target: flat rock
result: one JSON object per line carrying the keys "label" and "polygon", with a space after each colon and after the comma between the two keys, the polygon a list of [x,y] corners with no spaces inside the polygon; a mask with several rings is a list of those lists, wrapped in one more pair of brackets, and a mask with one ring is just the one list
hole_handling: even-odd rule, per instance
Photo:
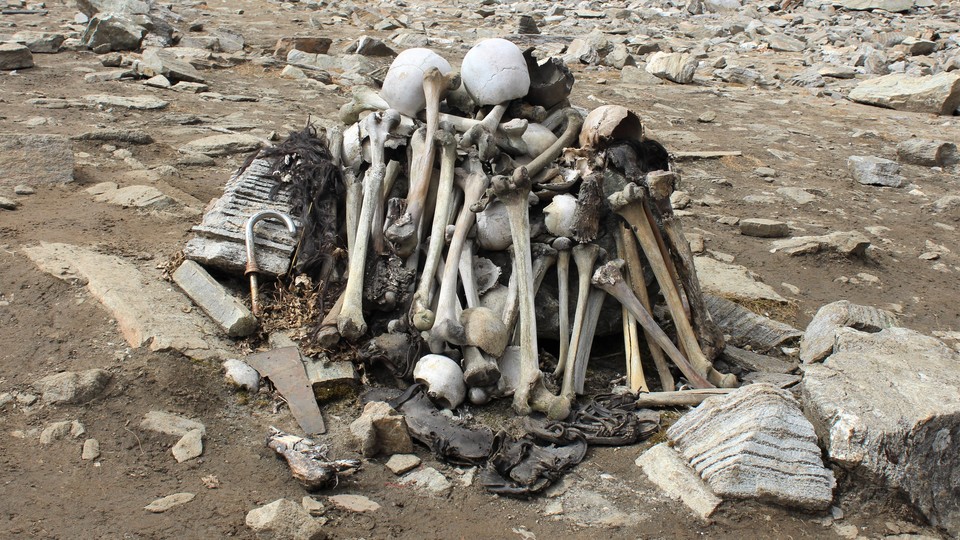
{"label": "flat rock", "polygon": [[873,156],[850,156],[847,161],[847,165],[854,179],[859,183],[865,185],[873,185],[891,187],[900,187],[905,180],[900,174],[900,164],[894,161]]}
{"label": "flat rock", "polygon": [[360,446],[360,450],[364,457],[372,457],[378,455],[408,454],[413,451],[412,441],[407,430],[405,418],[385,402],[370,402],[365,405],[362,415],[350,425],[350,430]]}
{"label": "flat rock", "polygon": [[824,466],[813,425],[804,416],[799,404],[790,392],[765,384],[751,384],[725,395],[708,398],[699,406],[681,418],[667,430],[667,435],[680,455],[691,465],[717,495],[724,499],[748,499],[811,510],[823,510],[831,504],[836,483],[832,471]]}
{"label": "flat rock", "polygon": [[781,251],[793,256],[813,254],[823,251],[833,251],[842,255],[856,257],[862,256],[871,244],[866,236],[856,231],[849,232],[836,232],[819,236],[802,236],[773,242],[771,252]]}
{"label": "flat rock", "polygon": [[217,337],[217,331],[202,313],[191,313],[191,305],[188,299],[156,277],[148,277],[133,264],[121,258],[103,254],[84,248],[67,244],[41,242],[38,246],[23,248],[23,253],[41,269],[60,279],[85,283],[89,291],[111,312],[128,344],[133,347],[149,346],[152,351],[175,350],[193,358],[205,358],[221,354],[222,343]]}
{"label": "flat rock", "polygon": [[889,328],[871,334],[844,327],[837,333],[833,353],[820,364],[806,364],[801,388],[804,407],[832,461],[857,475],[903,493],[929,521],[955,537],[960,534],[960,457],[953,446],[960,436],[960,354],[937,339],[903,328]]}
{"label": "flat rock", "polygon": [[64,34],[49,32],[25,31],[21,31],[16,33],[12,36],[11,41],[25,45],[33,54],[50,54],[57,53],[65,39]]}
{"label": "flat rock", "polygon": [[83,404],[95,398],[103,392],[112,377],[111,372],[101,369],[93,369],[80,372],[63,372],[45,377],[33,383],[33,387],[41,393],[43,402],[50,404]]}
{"label": "flat rock", "polygon": [[328,501],[335,506],[339,508],[347,511],[360,513],[365,512],[373,512],[380,509],[381,505],[365,496],[348,494],[329,496]]}
{"label": "flat rock", "polygon": [[297,503],[284,499],[280,499],[271,503],[247,512],[245,524],[257,533],[272,533],[272,537],[279,539],[307,540],[314,538],[323,538],[322,522],[312,517],[309,512]]}
{"label": "flat rock", "polygon": [[898,160],[904,163],[930,167],[951,167],[960,162],[960,155],[955,144],[950,142],[919,139],[909,139],[898,144],[897,149]]}
{"label": "flat rock", "polygon": [[205,426],[201,423],[176,414],[163,411],[150,411],[145,415],[143,420],[140,425],[141,429],[174,436],[182,437],[193,431],[199,431],[205,435]]}
{"label": "flat rock", "polygon": [[816,200],[817,196],[802,188],[794,187],[783,187],[777,189],[776,193],[782,197],[790,200],[799,205],[807,204]]}
{"label": "flat rock", "polygon": [[7,210],[15,210],[21,205],[18,201],[5,197],[0,197],[0,209]]}
{"label": "flat rock", "polygon": [[88,95],[83,98],[99,106],[108,107],[116,107],[140,110],[156,110],[166,108],[169,102],[150,96],[135,96],[131,97],[108,95]]}
{"label": "flat rock", "polygon": [[143,508],[152,513],[163,513],[177,506],[191,502],[195,498],[195,494],[183,492],[181,493],[177,493],[155,500]]}
{"label": "flat rock", "polygon": [[151,144],[155,141],[147,132],[137,129],[128,129],[104,128],[85,132],[70,138],[76,140],[107,142],[141,145]]}
{"label": "flat rock", "polygon": [[157,47],[149,47],[144,49],[140,62],[137,67],[138,71],[149,77],[160,75],[164,76],[170,81],[184,81],[204,84],[205,80],[199,72],[188,62],[180,59],[173,53]]}
{"label": "flat rock", "polygon": [[892,12],[902,12],[909,11],[914,5],[915,0],[834,0],[833,3],[850,10],[882,10]]}
{"label": "flat rock", "polygon": [[176,205],[176,201],[153,186],[137,185],[120,188],[113,182],[104,182],[90,187],[86,191],[94,196],[94,200],[127,208],[158,210],[171,207]]}
{"label": "flat rock", "polygon": [[740,233],[745,236],[765,238],[781,238],[789,236],[790,232],[789,226],[784,222],[767,219],[754,218],[752,219],[742,219],[739,223]]}
{"label": "flat rock", "polygon": [[100,455],[100,446],[98,440],[93,438],[85,440],[83,445],[81,455],[81,460],[96,460]]}
{"label": "flat rock", "polygon": [[765,300],[784,304],[789,302],[777,293],[773,288],[759,280],[758,276],[741,265],[721,262],[709,257],[702,256],[694,258],[695,267],[703,291],[726,298],[743,301]]}
{"label": "flat rock", "polygon": [[894,73],[861,82],[849,93],[849,99],[857,102],[905,111],[946,115],[951,115],[960,105],[960,74],[953,72],[944,72],[930,76],[915,76],[899,73]]}
{"label": "flat rock", "polygon": [[34,66],[33,56],[30,50],[27,46],[17,43],[0,43],[0,70],[15,70],[29,68]]}
{"label": "flat rock", "polygon": [[98,15],[91,18],[86,29],[81,37],[82,45],[91,49],[110,51],[126,51],[139,49],[147,30],[127,16],[121,15],[107,14],[109,15]]}
{"label": "flat rock", "polygon": [[777,358],[757,353],[750,350],[742,349],[733,345],[727,344],[724,348],[721,354],[721,358],[726,362],[749,372],[755,372],[779,374],[786,374],[797,368],[796,364]]}
{"label": "flat rock", "polygon": [[246,336],[254,332],[258,325],[257,319],[248,308],[231,294],[199,264],[190,260],[185,260],[172,275],[174,282],[219,326],[231,337],[241,337]]}
{"label": "flat rock", "polygon": [[357,391],[360,386],[359,376],[352,362],[346,361],[332,361],[325,355],[321,355],[315,358],[303,357],[304,368],[315,397],[320,403],[356,395]]}
{"label": "flat rock", "polygon": [[691,467],[688,462],[666,443],[661,443],[644,452],[634,463],[641,468],[651,482],[655,484],[667,495],[671,498],[683,502],[693,513],[703,519],[708,519],[722,502]]}
{"label": "flat rock", "polygon": [[417,456],[413,454],[393,454],[385,465],[390,471],[397,475],[403,474],[417,467],[421,464],[421,459]]}
{"label": "flat rock", "polygon": [[820,308],[807,327],[801,340],[800,347],[800,360],[805,363],[820,362],[833,352],[837,332],[842,328],[848,327],[865,332],[875,333],[887,328],[898,326],[898,320],[892,312],[876,308],[854,304],[846,300],[842,300],[825,305]]}
{"label": "flat rock", "polygon": [[3,158],[0,162],[0,187],[13,187],[19,184],[40,185],[60,184],[72,182],[74,178],[74,156],[72,144],[69,139],[61,135],[43,134],[37,135],[0,133],[0,154]]}
{"label": "flat rock", "polygon": [[400,484],[413,486],[417,489],[436,496],[446,496],[451,492],[453,485],[444,475],[435,469],[430,467],[424,467],[407,474],[400,479]]}
{"label": "flat rock", "polygon": [[645,69],[647,72],[659,78],[682,84],[692,83],[698,63],[697,59],[693,56],[687,53],[668,53],[660,51],[651,56],[648,60]]}
{"label": "flat rock", "polygon": [[178,463],[181,463],[199,457],[203,452],[203,444],[202,439],[204,434],[204,430],[199,428],[188,431],[172,448],[172,453]]}
{"label": "flat rock", "polygon": [[183,146],[178,150],[182,153],[197,153],[212,156],[221,156],[242,153],[247,153],[259,148],[263,143],[260,138],[246,134],[221,134],[198,139],[190,142]]}

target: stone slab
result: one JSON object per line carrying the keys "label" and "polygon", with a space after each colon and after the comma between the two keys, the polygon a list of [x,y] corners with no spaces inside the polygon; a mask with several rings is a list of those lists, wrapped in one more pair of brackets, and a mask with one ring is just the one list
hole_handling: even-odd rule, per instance
{"label": "stone slab", "polygon": [[98,299],[117,321],[120,331],[131,347],[147,346],[154,351],[175,350],[190,357],[205,358],[224,355],[220,350],[223,344],[218,339],[213,325],[201,313],[191,313],[191,306],[188,299],[162,281],[159,276],[147,276],[137,266],[123,259],[74,245],[43,242],[36,246],[24,248],[23,252],[41,269],[60,279],[83,282],[93,296]]}
{"label": "stone slab", "polygon": [[635,462],[647,476],[649,480],[659,487],[666,495],[685,504],[694,514],[703,519],[709,518],[716,510],[723,501],[715,495],[699,476],[681,456],[666,443],[661,443],[644,452]]}
{"label": "stone slab", "polygon": [[241,337],[249,335],[256,330],[258,322],[256,318],[249,309],[231,294],[201,266],[194,261],[186,260],[181,265],[172,275],[174,282],[216,323],[231,337]]}
{"label": "stone slab", "polygon": [[34,135],[6,133],[0,133],[0,153],[3,157],[0,161],[0,187],[10,188],[22,184],[33,186],[68,183],[74,181],[74,159],[73,146],[69,139],[61,135],[43,134]]}
{"label": "stone slab", "polygon": [[769,301],[784,304],[789,302],[776,292],[773,288],[759,280],[757,276],[744,267],[739,265],[721,262],[709,257],[695,257],[694,262],[701,286],[704,291],[722,297],[742,301]]}

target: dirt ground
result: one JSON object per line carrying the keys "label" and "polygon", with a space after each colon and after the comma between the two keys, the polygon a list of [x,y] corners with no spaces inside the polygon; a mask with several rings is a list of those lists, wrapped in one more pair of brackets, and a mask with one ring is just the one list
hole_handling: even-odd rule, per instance
{"label": "dirt ground", "polygon": [[[0,415],[0,538],[179,538],[254,537],[243,521],[247,511],[280,498],[298,501],[306,494],[263,442],[270,426],[297,431],[291,415],[273,399],[236,393],[224,385],[218,362],[193,361],[176,354],[129,348],[108,312],[85,289],[42,273],[19,250],[41,241],[77,244],[128,258],[151,276],[183,246],[197,217],[145,213],[93,201],[84,189],[95,183],[151,184],[198,211],[216,195],[244,156],[217,158],[214,166],[178,167],[176,173],[159,176],[130,166],[101,143],[76,141],[76,182],[60,186],[40,186],[14,211],[0,212],[0,392],[29,391],[31,383],[56,371],[104,368],[114,374],[106,393],[82,406],[6,405]],[[896,143],[911,136],[960,141],[959,119],[879,109],[787,85],[772,91],[701,80],[692,85],[633,86],[620,84],[617,70],[577,67],[573,103],[586,108],[617,102],[639,113],[650,133],[673,151],[741,150],[743,157],[677,163],[684,189],[695,200],[683,222],[687,231],[703,234],[707,249],[729,254],[796,305],[772,314],[801,329],[821,305],[840,299],[896,310],[904,326],[927,333],[960,331],[958,214],[930,214],[923,206],[958,189],[960,176],[914,166],[903,167],[909,185],[898,189],[858,185],[846,171],[848,155],[891,156]],[[601,535],[643,538],[782,538],[879,537],[902,533],[935,534],[901,504],[842,482],[834,514],[814,515],[745,504],[726,504],[711,524],[701,523],[654,488],[633,463],[647,445],[594,449],[550,496],[524,502],[490,495],[477,485],[456,485],[448,498],[435,498],[399,485],[380,459],[366,460],[361,471],[316,498],[337,493],[364,494],[383,506],[374,513],[354,514],[328,506],[326,530],[332,538],[583,538]],[[157,141],[146,146],[118,145],[149,168],[176,164],[179,145],[214,132],[209,126],[249,123],[256,134],[283,133],[302,126],[309,114],[332,124],[350,89],[328,90],[279,77],[280,67],[264,67],[255,62],[202,72],[215,92],[256,96],[256,103],[213,102],[196,95],[147,87],[132,81],[84,83],[85,72],[104,70],[93,52],[64,52],[34,56],[37,67],[14,74],[0,73],[0,132],[73,134],[97,127],[141,128]],[[251,58],[270,53],[278,37],[297,35],[331,36],[338,52],[358,35],[390,36],[350,24],[312,28],[308,6],[240,0],[195,5],[207,23],[242,29]],[[741,236],[737,228],[716,222],[722,216],[787,220],[795,236],[853,230],[868,234],[873,245],[864,259],[825,254],[796,257],[770,252],[769,240]],[[207,429],[203,457],[178,465],[169,453],[175,438],[138,429],[145,412],[164,409],[203,421]],[[93,93],[159,96],[171,103],[164,111],[39,108],[25,101],[37,97],[77,99]],[[361,411],[358,400],[347,400],[323,406],[335,458],[358,458],[346,427]],[[36,436],[48,422],[77,419],[100,444],[102,456],[94,462],[80,460],[81,440],[68,439],[41,447]],[[428,30],[430,37],[456,39],[472,20],[457,17],[460,8],[414,1],[410,17],[439,22]],[[55,0],[48,14],[0,17],[18,29],[58,30],[76,11]],[[779,187],[803,187],[819,196],[814,203],[794,207],[773,196],[766,202],[745,202],[749,195],[773,195]],[[755,62],[788,77],[802,69],[802,55],[753,53]],[[198,494],[192,502],[158,515],[142,510],[153,499],[184,491]],[[416,449],[423,461],[456,480],[464,473]],[[453,60],[461,58],[473,39],[466,38],[442,54]],[[918,258],[932,243],[947,248],[935,262]],[[187,113],[206,118],[200,125],[178,125],[176,117]],[[761,178],[754,169],[765,166],[777,170],[773,178]],[[711,124],[696,121],[705,110],[717,113]],[[549,515],[559,500],[564,511]]]}

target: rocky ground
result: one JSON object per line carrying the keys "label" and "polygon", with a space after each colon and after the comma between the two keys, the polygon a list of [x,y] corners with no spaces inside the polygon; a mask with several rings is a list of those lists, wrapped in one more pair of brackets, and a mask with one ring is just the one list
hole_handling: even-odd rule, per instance
{"label": "rocky ground", "polygon": [[[558,3],[397,1],[374,4],[232,0],[154,5],[145,19],[138,1],[84,2],[9,3],[0,17],[0,43],[0,63],[0,343],[0,535],[21,538],[141,538],[255,536],[245,521],[248,511],[282,498],[312,506],[284,463],[263,444],[270,426],[296,432],[294,420],[276,395],[240,393],[224,385],[219,361],[249,346],[190,325],[202,316],[162,276],[210,199],[217,197],[248,151],[313,121],[334,126],[353,86],[380,80],[392,57],[345,54],[361,35],[377,38],[395,51],[428,45],[455,64],[478,39],[499,36],[565,59],[577,78],[570,101],[586,109],[613,102],[639,113],[649,134],[676,155],[683,193],[673,201],[697,252],[705,288],[802,330],[821,306],[841,299],[890,310],[904,326],[958,347],[960,180],[946,152],[940,163],[923,162],[902,149],[911,140],[959,141],[960,13],[953,2],[877,0],[874,12],[847,9],[872,2],[758,2],[664,1]],[[640,446],[590,449],[589,457],[544,497],[524,502],[489,495],[472,481],[474,472],[440,463],[423,447],[415,450],[425,466],[443,474],[427,487],[404,485],[379,457],[365,461],[360,472],[315,496],[317,523],[332,538],[453,537],[540,538],[609,535],[641,537],[880,537],[939,533],[898,496],[849,479],[837,468],[839,488],[829,511],[811,514],[748,502],[726,502],[708,523],[695,517],[647,480],[634,461],[651,443]],[[359,458],[347,427],[361,412],[357,399],[323,405],[332,457]],[[156,308],[157,332],[131,341],[128,322],[100,302],[122,292]],[[940,76],[924,96],[897,97],[862,85],[866,80],[897,73],[897,88],[918,88],[922,77]],[[286,55],[291,37],[329,38],[329,56]],[[127,291],[93,290],[99,276],[124,272],[143,280]],[[41,265],[29,254],[43,242],[76,246]],[[143,422],[151,411],[168,411],[201,423],[168,425]],[[505,404],[472,411],[507,426],[518,426]],[[182,332],[169,336],[160,312],[177,309]],[[188,444],[173,446],[192,429],[202,432],[202,456]],[[359,494],[380,505],[374,509],[328,495]],[[870,170],[852,155],[893,160]],[[598,367],[610,380],[623,373],[619,362]],[[126,22],[102,21],[108,10],[127,11]],[[144,507],[175,493],[172,507]],[[303,41],[298,46],[316,51],[326,43]],[[99,35],[88,20],[101,10]],[[796,347],[777,353],[795,361]]]}

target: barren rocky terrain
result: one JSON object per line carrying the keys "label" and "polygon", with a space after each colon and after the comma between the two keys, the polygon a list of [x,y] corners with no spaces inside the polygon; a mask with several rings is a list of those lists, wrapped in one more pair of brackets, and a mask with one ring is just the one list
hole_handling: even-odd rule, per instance
{"label": "barren rocky terrain", "polygon": [[[855,2],[570,2],[553,4],[484,0],[444,3],[418,0],[366,3],[255,0],[159,3],[150,8],[150,31],[138,46],[113,46],[123,33],[83,40],[95,10],[104,13],[125,2],[9,2],[0,17],[0,42],[29,44],[32,67],[22,62],[22,48],[0,49],[0,536],[9,538],[200,538],[257,537],[246,523],[247,512],[281,498],[300,503],[306,494],[285,463],[263,444],[271,425],[290,432],[298,431],[294,418],[277,395],[231,389],[222,379],[221,361],[248,353],[259,339],[233,340],[214,330],[185,330],[181,340],[164,344],[162,335],[132,347],[125,323],[101,301],[110,291],[93,291],[68,262],[83,259],[90,269],[120,262],[141,274],[143,298],[162,312],[176,310],[185,322],[203,317],[164,275],[212,200],[252,150],[307,125],[339,126],[338,108],[351,98],[351,88],[376,84],[393,57],[346,54],[361,35],[379,39],[393,50],[429,46],[455,65],[478,39],[503,36],[539,55],[563,57],[576,77],[571,104],[589,110],[603,104],[622,104],[638,114],[648,135],[674,154],[673,168],[682,176],[674,205],[699,259],[698,268],[706,291],[742,304],[803,331],[819,307],[841,299],[894,312],[900,325],[940,339],[960,351],[960,176],[951,162],[923,163],[901,155],[897,147],[910,140],[960,142],[960,85],[896,109],[861,103],[848,98],[862,82],[895,72],[905,77],[960,74],[960,11],[954,1],[876,3],[891,10],[847,10]],[[907,498],[836,472],[838,487],[830,509],[814,514],[747,501],[726,501],[708,521],[659,491],[634,462],[651,444],[591,448],[586,459],[545,495],[525,501],[489,495],[473,480],[474,471],[441,463],[425,448],[416,449],[424,465],[439,470],[449,483],[435,491],[403,484],[378,458],[366,459],[357,473],[314,495],[322,532],[332,538],[583,538],[601,536],[742,538],[742,537],[940,537]],[[321,404],[329,432],[322,439],[335,459],[361,458],[348,427],[363,408],[356,397]],[[180,463],[170,453],[182,433],[162,433],[143,426],[150,411],[168,411],[203,423],[203,455]],[[106,370],[92,395],[58,400],[37,382],[61,372]],[[690,53],[695,71],[681,84],[646,71],[656,53]],[[880,157],[899,163],[899,172],[884,175],[887,186],[862,183],[850,156]],[[298,61],[293,69],[280,39],[299,37],[331,40],[327,55]],[[86,251],[67,253],[61,268],[36,263],[29,250],[58,242]],[[595,392],[623,375],[622,358],[607,354],[596,359]],[[469,412],[508,429],[520,428],[504,400]],[[149,48],[167,50],[167,85],[144,69]],[[363,513],[341,506],[326,498],[338,494],[361,494],[380,505]],[[786,240],[759,237],[744,224],[754,219],[774,220]],[[190,492],[189,501],[160,512],[144,510],[153,500]],[[220,276],[246,302],[243,276]],[[195,143],[214,135],[226,137],[216,149]],[[771,353],[796,361],[793,345]],[[716,265],[743,267],[735,279]],[[680,416],[674,409],[663,413],[665,425]],[[169,71],[175,57],[191,68]],[[210,339],[189,344],[190,331]]]}

